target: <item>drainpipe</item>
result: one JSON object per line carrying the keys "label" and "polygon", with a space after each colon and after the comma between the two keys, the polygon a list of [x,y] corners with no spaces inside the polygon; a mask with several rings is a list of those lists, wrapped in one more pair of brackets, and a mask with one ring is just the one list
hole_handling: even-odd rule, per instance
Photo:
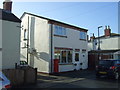
{"label": "drainpipe", "polygon": [[51,22],[51,74],[53,71],[53,65],[52,67],[53,63],[53,54],[52,56],[53,52],[53,24]]}
{"label": "drainpipe", "polygon": [[27,41],[27,65],[28,63],[28,54],[29,42],[29,15],[28,17],[28,30]]}

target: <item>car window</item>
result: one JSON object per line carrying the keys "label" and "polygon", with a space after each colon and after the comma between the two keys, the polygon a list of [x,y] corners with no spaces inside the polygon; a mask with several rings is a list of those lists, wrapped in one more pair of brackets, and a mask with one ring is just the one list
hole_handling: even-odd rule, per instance
{"label": "car window", "polygon": [[112,66],[113,65],[113,61],[108,61],[110,60],[106,61],[108,60],[101,60],[103,61],[99,61],[99,65],[106,66]]}
{"label": "car window", "polygon": [[115,64],[120,64],[120,61],[115,61]]}

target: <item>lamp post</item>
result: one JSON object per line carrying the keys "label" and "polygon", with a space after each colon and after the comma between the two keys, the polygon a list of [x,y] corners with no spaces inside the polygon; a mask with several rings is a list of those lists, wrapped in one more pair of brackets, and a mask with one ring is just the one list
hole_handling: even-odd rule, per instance
{"label": "lamp post", "polygon": [[[98,29],[98,49],[99,51],[100,49],[100,40],[99,33],[99,29],[103,27],[101,26],[99,26]],[[99,58],[100,54],[98,50],[98,59],[98,60],[95,60],[95,67],[97,63],[98,65],[98,61],[100,60],[100,56]]]}
{"label": "lamp post", "polygon": [[100,50],[100,40],[99,33],[99,29],[103,27],[101,26],[99,26],[98,29],[98,50]]}

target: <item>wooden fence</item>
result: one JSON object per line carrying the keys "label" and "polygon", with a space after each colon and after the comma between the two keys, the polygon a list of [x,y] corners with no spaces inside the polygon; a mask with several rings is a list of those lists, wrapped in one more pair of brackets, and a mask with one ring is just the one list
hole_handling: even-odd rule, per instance
{"label": "wooden fence", "polygon": [[3,72],[10,81],[12,86],[22,85],[29,84],[35,84],[37,81],[37,69],[35,68],[36,69],[32,68],[20,68],[16,69],[6,69],[2,70]]}

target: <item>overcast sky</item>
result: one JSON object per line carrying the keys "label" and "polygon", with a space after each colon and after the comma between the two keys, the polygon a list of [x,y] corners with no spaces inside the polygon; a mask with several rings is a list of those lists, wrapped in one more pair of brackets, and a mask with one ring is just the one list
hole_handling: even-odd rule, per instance
{"label": "overcast sky", "polygon": [[[109,25],[111,28],[113,33],[118,33],[118,2],[13,2],[13,7],[12,11],[16,16],[21,17],[21,15],[25,12],[27,12],[38,15],[45,17],[47,17],[56,20],[70,24],[87,29],[89,30],[88,33],[91,36],[93,32],[97,36],[98,31],[97,28],[97,27],[101,25],[104,27],[100,29],[100,35],[103,35],[104,33],[104,31],[105,25]],[[0,2],[0,6],[2,9],[2,2]]]}

